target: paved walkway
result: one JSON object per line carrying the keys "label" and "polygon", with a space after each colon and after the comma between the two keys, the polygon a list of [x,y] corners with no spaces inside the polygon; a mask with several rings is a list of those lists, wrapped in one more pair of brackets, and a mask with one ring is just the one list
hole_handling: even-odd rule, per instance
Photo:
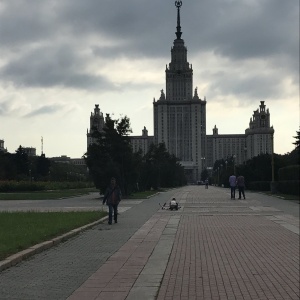
{"label": "paved walkway", "polygon": [[[246,193],[247,200],[230,200],[229,190],[211,187],[207,190],[202,186],[190,186],[163,193],[146,200],[121,201],[119,223],[114,225],[100,224],[63,243],[58,245],[0,273],[0,299],[67,299],[71,300],[108,299],[187,299],[299,299],[299,204],[255,193]],[[180,201],[182,208],[178,211],[160,210],[158,203],[163,203],[173,197]],[[91,198],[84,203],[82,199],[69,200],[78,203],[72,207],[86,207],[90,200],[90,207],[100,208],[99,200]],[[67,207],[73,206],[67,202]]]}

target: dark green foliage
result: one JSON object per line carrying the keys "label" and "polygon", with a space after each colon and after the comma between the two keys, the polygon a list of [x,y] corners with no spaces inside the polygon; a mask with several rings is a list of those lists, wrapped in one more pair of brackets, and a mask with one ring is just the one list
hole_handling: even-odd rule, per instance
{"label": "dark green foliage", "polygon": [[297,150],[299,154],[300,148],[300,131],[296,131],[297,135],[293,137],[297,140],[293,143],[295,146],[295,150]]}
{"label": "dark green foliage", "polygon": [[23,150],[25,149],[21,147],[23,146],[19,146],[19,147],[16,151],[16,153],[13,158],[17,171],[17,175],[21,177],[23,175],[29,175],[29,169],[30,171],[29,165],[29,161],[27,153]]}
{"label": "dark green foliage", "polygon": [[257,191],[270,191],[270,181],[252,181],[254,182],[250,182],[246,183],[246,189]]}
{"label": "dark green foliage", "polygon": [[131,193],[136,185],[138,175],[135,166],[136,166],[138,157],[133,154],[130,142],[128,135],[131,131],[129,119],[126,116],[120,120],[112,120],[107,113],[105,122],[104,133],[95,132],[93,137],[97,139],[97,143],[90,145],[86,154],[85,155],[85,160],[96,187],[99,188],[102,193],[104,193],[106,188],[110,181],[110,177],[115,177],[121,188],[123,194],[126,195]]}
{"label": "dark green foliage", "polygon": [[36,168],[37,176],[41,178],[45,178],[45,177],[49,176],[50,168],[51,163],[50,160],[45,157],[45,154],[43,154],[37,158],[36,163]]}
{"label": "dark green foliage", "polygon": [[44,182],[16,181],[0,181],[0,193],[17,192],[34,192],[39,191],[56,190],[79,189],[89,188],[93,186],[91,182],[84,181],[78,182],[67,182],[63,181],[57,182]]}
{"label": "dark green foliage", "polygon": [[206,168],[201,172],[201,180],[204,181],[207,179],[208,179],[209,176],[208,171]]}
{"label": "dark green foliage", "polygon": [[187,183],[184,175],[184,171],[183,167],[179,164],[179,160],[175,156],[168,153],[166,149],[165,144],[161,143],[162,144],[156,145],[152,144],[147,154],[144,156],[139,184],[141,189],[145,190],[151,188],[156,189],[160,187],[170,187],[181,186]]}
{"label": "dark green foliage", "polygon": [[97,211],[92,211],[88,212],[0,212],[0,225],[1,229],[0,234],[0,260],[12,254],[27,248],[41,242],[52,238],[89,223],[96,221],[105,216],[106,213]]}
{"label": "dark green foliage", "polygon": [[122,190],[123,195],[129,195],[133,192],[138,190],[143,191],[151,188],[156,189],[160,187],[164,187],[179,186],[185,184],[185,179],[183,173],[183,169],[180,165],[177,158],[167,152],[164,143],[157,146],[151,145],[148,153],[143,158],[141,152],[133,153],[128,134],[131,132],[129,119],[126,116],[119,120],[112,120],[108,114],[105,121],[104,133],[95,132],[93,137],[97,139],[97,142],[89,146],[87,153],[85,155],[86,162],[95,185],[103,194],[110,181],[110,177],[115,177]]}
{"label": "dark green foliage", "polygon": [[278,192],[285,194],[298,195],[299,197],[299,187],[300,183],[299,180],[285,180],[287,181],[282,181],[276,182],[276,188]]}
{"label": "dark green foliage", "polygon": [[11,180],[16,179],[17,173],[17,167],[13,158],[15,154],[5,153],[4,153],[0,151],[0,180]]}
{"label": "dark green foliage", "polygon": [[279,170],[279,179],[280,181],[289,180],[299,180],[300,165],[292,165],[290,166],[284,167],[280,169]]}

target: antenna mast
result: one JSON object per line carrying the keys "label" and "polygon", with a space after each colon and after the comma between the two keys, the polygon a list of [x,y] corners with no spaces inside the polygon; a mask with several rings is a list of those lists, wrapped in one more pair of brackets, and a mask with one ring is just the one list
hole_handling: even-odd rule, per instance
{"label": "antenna mast", "polygon": [[41,135],[41,155],[43,155],[43,137]]}

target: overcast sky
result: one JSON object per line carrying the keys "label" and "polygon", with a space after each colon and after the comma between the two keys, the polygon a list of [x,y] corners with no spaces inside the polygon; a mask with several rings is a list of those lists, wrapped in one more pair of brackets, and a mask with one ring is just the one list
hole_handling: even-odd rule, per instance
{"label": "overcast sky", "polygon": [[[114,114],[115,118],[126,115],[130,118],[133,135],[141,135],[144,125],[153,136],[153,98],[159,98],[161,89],[165,89],[165,69],[171,58],[170,51],[175,37],[177,12],[173,0],[84,0],[0,0],[0,138],[9,152],[14,153],[19,145],[37,148],[37,155],[41,155],[41,136],[44,141],[43,150],[47,157],[66,155],[74,158],[82,156],[86,150],[86,136],[90,115],[97,103],[104,114]],[[212,134],[212,129],[216,124],[220,134],[236,134],[245,132],[254,111],[259,108],[260,101],[264,101],[271,114],[271,122],[275,130],[275,152],[282,154],[293,151],[296,132],[299,128],[299,0],[182,0],[181,17],[182,37],[188,50],[188,60],[194,70],[194,88],[198,87],[199,98],[207,100],[207,134]]]}

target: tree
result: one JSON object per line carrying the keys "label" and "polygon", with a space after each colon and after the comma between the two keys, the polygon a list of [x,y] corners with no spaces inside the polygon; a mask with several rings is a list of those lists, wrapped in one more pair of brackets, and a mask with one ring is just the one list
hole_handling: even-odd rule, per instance
{"label": "tree", "polygon": [[140,186],[144,189],[148,189],[152,188],[156,189],[160,187],[170,187],[181,186],[187,183],[184,174],[184,168],[180,165],[179,160],[175,156],[168,153],[164,143],[161,143],[158,145],[151,144],[149,150],[143,159],[143,165],[142,172],[140,178]]}
{"label": "tree", "polygon": [[13,158],[14,161],[16,166],[18,179],[21,179],[25,177],[30,176],[31,178],[31,170],[30,168],[28,156],[24,149],[24,148],[20,145],[18,149],[17,148],[16,153]]}
{"label": "tree", "polygon": [[87,152],[84,156],[87,165],[96,187],[99,188],[102,193],[104,192],[109,182],[111,177],[116,177],[117,180],[124,195],[130,194],[136,185],[138,176],[136,167],[138,156],[133,154],[128,134],[132,131],[130,127],[130,120],[126,116],[120,119],[114,120],[107,113],[105,121],[104,131],[103,133],[96,131],[94,132],[93,136],[96,140],[96,143],[90,145]]}
{"label": "tree", "polygon": [[51,164],[50,160],[45,157],[45,154],[43,154],[37,158],[35,163],[36,165],[36,175],[38,179],[47,178],[49,177],[50,168]]}
{"label": "tree", "polygon": [[300,149],[300,131],[296,131],[297,135],[293,137],[297,140],[293,143],[295,145],[295,149],[299,151]]}
{"label": "tree", "polygon": [[206,168],[202,170],[201,175],[201,180],[204,181],[207,179],[208,179],[209,176],[208,171]]}

